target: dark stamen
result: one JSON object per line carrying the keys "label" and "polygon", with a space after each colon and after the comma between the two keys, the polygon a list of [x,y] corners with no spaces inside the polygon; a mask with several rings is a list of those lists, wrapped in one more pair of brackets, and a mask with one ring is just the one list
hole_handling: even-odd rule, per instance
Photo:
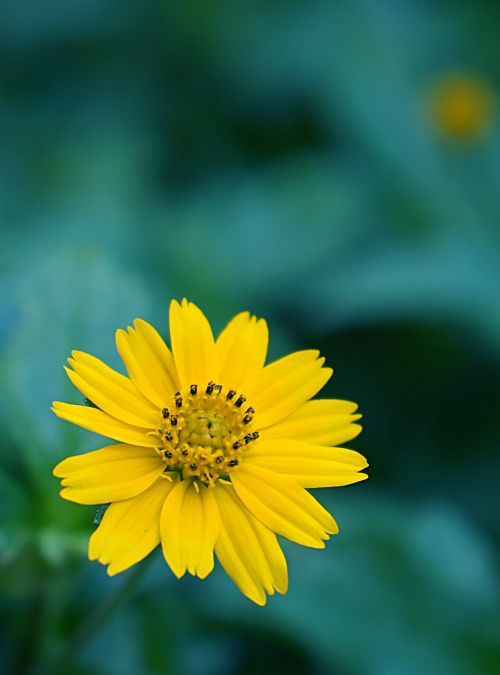
{"label": "dark stamen", "polygon": [[236,394],[236,391],[234,390],[229,390],[226,396],[226,399],[229,401],[233,399]]}
{"label": "dark stamen", "polygon": [[235,441],[232,446],[234,450],[236,450],[240,448],[242,444],[241,441]]}
{"label": "dark stamen", "polygon": [[237,466],[239,462],[238,459],[233,459],[228,462],[228,466],[231,467]]}
{"label": "dark stamen", "polygon": [[171,451],[166,451],[165,454],[166,458],[171,459],[173,455]]}
{"label": "dark stamen", "polygon": [[211,395],[213,392],[215,385],[213,381],[210,381],[207,386],[206,389],[206,393],[207,395]]}
{"label": "dark stamen", "polygon": [[171,432],[167,432],[165,435],[165,439],[169,441],[171,441],[173,440],[173,436]]}
{"label": "dark stamen", "polygon": [[173,415],[171,417],[171,424],[172,426],[176,426],[177,424],[177,417]]}
{"label": "dark stamen", "polygon": [[168,408],[163,408],[162,411],[162,415],[163,419],[167,419],[169,416],[169,412]]}
{"label": "dark stamen", "polygon": [[188,450],[184,448],[181,452],[181,453],[183,456],[187,456],[188,454]]}
{"label": "dark stamen", "polygon": [[250,434],[248,434],[244,436],[244,440],[245,444],[247,444],[253,440],[253,436]]}
{"label": "dark stamen", "polygon": [[241,394],[235,403],[235,407],[241,407],[246,400],[247,399],[243,396]]}
{"label": "dark stamen", "polygon": [[252,421],[253,417],[251,416],[253,415],[247,414],[243,417],[243,420],[242,420],[244,424],[247,424]]}
{"label": "dark stamen", "polygon": [[194,471],[195,470],[197,469],[197,464],[195,463],[191,463],[190,465],[190,469]]}
{"label": "dark stamen", "polygon": [[191,384],[190,387],[190,393],[193,397],[194,396],[197,394],[197,390],[198,386],[197,384]]}
{"label": "dark stamen", "polygon": [[219,455],[215,458],[215,462],[217,463],[221,463],[224,459],[224,457],[223,455]]}
{"label": "dark stamen", "polygon": [[259,438],[259,433],[258,431],[254,431],[252,434],[253,439],[256,440]]}

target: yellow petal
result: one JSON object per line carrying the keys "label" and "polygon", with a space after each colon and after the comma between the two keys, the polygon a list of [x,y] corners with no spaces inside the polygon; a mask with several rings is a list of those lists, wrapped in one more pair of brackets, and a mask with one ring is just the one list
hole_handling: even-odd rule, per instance
{"label": "yellow petal", "polygon": [[297,543],[315,548],[324,548],[324,540],[329,539],[329,534],[338,533],[338,528],[332,516],[302,487],[294,480],[263,468],[250,464],[242,464],[238,471],[233,472],[231,476],[234,487],[241,500],[254,515],[272,530]]}
{"label": "yellow petal", "polygon": [[220,525],[219,514],[212,490],[203,485],[184,480],[176,485],[165,502],[161,516],[161,538],[164,557],[174,573],[180,579],[186,572],[204,579],[212,570],[214,565],[213,552]]}
{"label": "yellow petal", "polygon": [[219,507],[221,526],[215,549],[218,558],[222,566],[244,595],[260,605],[266,604],[266,593],[273,594],[276,590],[280,593],[286,593],[288,585],[287,567],[285,558],[274,533],[250,513],[238,497],[231,485],[218,484],[214,492]]}
{"label": "yellow petal", "polygon": [[98,359],[82,352],[74,351],[68,361],[74,370],[65,369],[72,383],[99,408],[116,418],[130,424],[142,427],[156,427],[159,419],[159,411],[141,395],[129,379],[110,368]]}
{"label": "yellow petal", "polygon": [[186,389],[192,384],[206,385],[210,380],[218,381],[218,371],[215,346],[212,332],[209,324],[203,313],[193,304],[184,299],[181,305],[175,300],[170,304],[170,332],[172,348],[181,388]]}
{"label": "yellow petal", "polygon": [[160,514],[164,502],[175,483],[160,478],[146,490],[133,498],[113,503],[108,507],[98,528],[91,537],[89,543],[89,560],[97,559],[104,564],[109,564],[107,572],[111,576],[128,568],[146,557],[160,542]]}
{"label": "yellow petal", "polygon": [[327,399],[306,402],[295,412],[264,430],[261,435],[263,439],[278,438],[287,438],[306,441],[320,445],[336,445],[353,439],[361,432],[362,427],[354,422],[362,417],[358,414],[353,414],[357,407],[355,403],[339,400]]}
{"label": "yellow petal", "polygon": [[169,402],[171,397],[179,388],[177,374],[172,354],[156,330],[149,323],[137,318],[134,323],[134,328],[128,326],[128,332],[119,329],[116,334],[116,342],[118,351],[123,360],[132,381],[140,392],[159,408],[163,407]]}
{"label": "yellow petal", "polygon": [[219,336],[216,343],[220,372],[220,380],[227,387],[238,390],[243,381],[248,378],[264,366],[268,343],[268,329],[265,321],[252,316],[247,312],[242,312],[233,318]]}
{"label": "yellow petal", "polygon": [[159,442],[148,435],[150,429],[135,427],[122,422],[102,411],[93,407],[76,405],[59,402],[53,402],[52,411],[60,418],[94,432],[122,442],[134,445],[149,447],[154,447]]}
{"label": "yellow petal", "polygon": [[256,411],[255,422],[259,429],[267,427],[286,417],[296,410],[321,389],[331,376],[333,371],[329,368],[322,368],[324,358],[318,358],[319,352],[315,350],[306,350],[293,353],[274,362],[256,373],[242,384],[241,390]]}
{"label": "yellow petal", "polygon": [[54,475],[62,479],[63,488],[60,494],[64,498],[80,504],[102,504],[133,497],[149,487],[160,475],[164,469],[164,465],[155,449],[117,443],[89,453],[69,457],[58,464],[53,471]]}
{"label": "yellow petal", "polygon": [[368,465],[364,457],[355,451],[342,448],[331,448],[307,443],[300,441],[275,439],[268,441],[260,441],[254,444],[245,455],[245,464],[252,464],[293,478],[299,485],[307,488],[340,486],[355,483],[367,478],[367,474],[357,473]]}

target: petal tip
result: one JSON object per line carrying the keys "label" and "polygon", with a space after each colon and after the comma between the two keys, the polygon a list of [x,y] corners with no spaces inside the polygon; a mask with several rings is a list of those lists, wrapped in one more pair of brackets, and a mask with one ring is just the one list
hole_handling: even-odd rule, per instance
{"label": "petal tip", "polygon": [[93,561],[98,559],[100,554],[99,551],[97,533],[99,528],[97,528],[90,537],[89,539],[87,552],[89,561]]}
{"label": "petal tip", "polygon": [[261,607],[264,607],[267,603],[267,596],[265,592],[263,591],[262,595],[248,594],[246,594],[249,600],[250,600],[257,605]]}
{"label": "petal tip", "polygon": [[330,535],[335,535],[339,534],[339,527],[336,521],[332,518],[333,522],[333,524],[328,528],[327,533],[328,531],[328,536],[326,537],[326,541],[330,539]]}
{"label": "petal tip", "polygon": [[150,324],[143,319],[139,317],[136,317],[133,322],[133,325],[136,330],[140,330],[145,328],[150,327]]}
{"label": "petal tip", "polygon": [[60,468],[64,461],[64,460],[60,462],[53,468],[52,473],[52,475],[58,478],[62,478],[64,476],[64,472],[61,471],[61,468]]}
{"label": "petal tip", "polygon": [[113,577],[122,571],[124,571],[118,568],[117,570],[116,566],[113,566],[113,564],[109,564],[106,570],[107,575],[110,577]]}
{"label": "petal tip", "polygon": [[214,568],[214,562],[212,557],[211,565],[200,568],[199,565],[195,573],[198,578],[203,579],[207,578],[212,572]]}
{"label": "petal tip", "polygon": [[169,312],[171,316],[173,314],[171,313],[178,312],[180,309],[180,305],[177,299],[172,299],[169,306]]}
{"label": "petal tip", "polygon": [[276,584],[275,588],[278,593],[282,595],[285,595],[288,591],[288,578],[281,584]]}

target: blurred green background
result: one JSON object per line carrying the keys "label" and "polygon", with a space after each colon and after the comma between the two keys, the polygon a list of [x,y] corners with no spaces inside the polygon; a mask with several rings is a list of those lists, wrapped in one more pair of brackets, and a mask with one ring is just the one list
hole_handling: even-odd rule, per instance
{"label": "blurred green background", "polygon": [[[500,672],[499,454],[500,354],[500,127],[498,117],[500,5],[491,2],[339,1],[216,2],[112,0],[7,2],[2,3],[0,26],[0,305],[0,672],[9,674],[130,675],[265,675],[282,671],[292,675],[487,675]],[[168,300],[186,295],[203,308],[218,331],[237,310],[248,309],[270,321],[272,358],[297,348],[320,347],[337,372],[325,393],[359,402],[366,431],[350,445],[366,454],[372,466],[368,483],[318,493],[340,522],[341,532],[322,552],[285,544],[292,588],[260,609],[245,599],[218,568],[205,582],[189,578],[176,582],[156,551],[139,576],[132,570],[110,580],[102,567],[85,559],[94,510],[61,501],[51,467],[66,455],[100,446],[98,438],[53,418],[48,408],[53,399],[81,402],[61,368],[71,349],[87,350],[118,367],[113,332],[140,315],[166,335]]]}

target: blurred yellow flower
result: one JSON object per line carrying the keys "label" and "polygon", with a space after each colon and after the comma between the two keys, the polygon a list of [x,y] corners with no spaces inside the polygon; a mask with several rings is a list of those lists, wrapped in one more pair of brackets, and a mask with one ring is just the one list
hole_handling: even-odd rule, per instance
{"label": "blurred yellow flower", "polygon": [[450,74],[439,79],[432,88],[430,94],[430,111],[434,123],[442,135],[453,140],[466,140],[478,137],[489,127],[493,112],[493,94],[487,83],[475,76],[464,74]]}
{"label": "blurred yellow flower", "polygon": [[54,468],[54,475],[62,479],[61,497],[82,504],[110,504],[89,543],[89,558],[107,565],[111,576],[136,564],[160,544],[166,561],[177,578],[188,572],[203,579],[213,570],[214,552],[225,570],[246,597],[263,606],[267,594],[286,593],[288,583],[287,566],[276,533],[305,546],[322,549],[330,535],[339,532],[334,519],[305,488],[347,485],[365,479],[366,459],[355,451],[333,446],[353,439],[360,431],[356,404],[339,400],[309,400],[326,384],[332,373],[316,350],[298,351],[265,366],[268,338],[267,323],[244,312],[234,318],[215,341],[208,320],[195,305],[186,301],[170,303],[171,351],[153,327],[139,318],[125,331],[116,331],[116,345],[130,377],[121,375],[93,356],[75,350],[66,370],[71,381],[95,407],[53,402],[53,412],[63,419],[120,442],[95,451],[65,459]]}

